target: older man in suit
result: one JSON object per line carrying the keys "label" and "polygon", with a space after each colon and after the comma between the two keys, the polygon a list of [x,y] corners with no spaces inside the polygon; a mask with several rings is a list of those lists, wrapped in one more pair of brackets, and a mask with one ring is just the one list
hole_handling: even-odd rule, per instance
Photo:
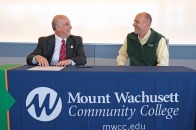
{"label": "older man in suit", "polygon": [[75,36],[70,34],[72,27],[70,21],[67,16],[63,15],[56,15],[53,19],[52,23],[52,27],[55,33],[55,34],[45,37],[40,37],[38,41],[38,45],[32,53],[28,55],[26,61],[28,65],[37,65],[41,66],[46,67],[50,65],[60,66],[75,65],[85,65],[86,63],[86,58],[85,53],[83,48],[82,39],[80,36]]}

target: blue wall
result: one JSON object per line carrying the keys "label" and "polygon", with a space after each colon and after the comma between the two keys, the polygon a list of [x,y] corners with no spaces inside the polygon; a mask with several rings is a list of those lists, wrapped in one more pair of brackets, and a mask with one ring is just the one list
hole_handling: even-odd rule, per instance
{"label": "blue wall", "polygon": [[[122,45],[118,44],[84,44],[84,47],[87,58],[87,64],[90,65],[102,65],[100,66],[108,65],[115,66],[116,64],[116,56],[118,55],[118,51]],[[37,44],[33,43],[0,43],[0,65],[5,64],[15,63],[26,64],[25,59],[27,55],[33,51]],[[170,60],[170,65],[173,66],[185,66],[196,69],[196,45],[187,45],[183,44],[185,45],[171,45],[169,46]]]}

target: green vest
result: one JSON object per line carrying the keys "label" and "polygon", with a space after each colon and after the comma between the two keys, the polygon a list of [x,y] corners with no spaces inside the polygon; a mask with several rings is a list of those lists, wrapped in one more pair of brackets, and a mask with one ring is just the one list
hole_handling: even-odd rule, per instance
{"label": "green vest", "polygon": [[156,66],[157,62],[157,58],[156,51],[160,40],[163,36],[157,32],[152,29],[151,30],[151,34],[149,38],[146,43],[142,46],[138,38],[138,34],[134,34],[133,32],[128,34],[127,37],[127,52],[130,59],[130,65],[133,66]]}

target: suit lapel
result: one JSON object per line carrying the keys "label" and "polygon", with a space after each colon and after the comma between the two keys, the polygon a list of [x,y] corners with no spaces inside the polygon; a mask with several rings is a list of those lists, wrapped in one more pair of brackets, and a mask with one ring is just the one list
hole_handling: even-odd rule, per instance
{"label": "suit lapel", "polygon": [[67,38],[66,45],[66,55],[68,59],[71,55],[72,55],[74,47],[75,46],[74,43],[73,38],[72,40],[71,36]]}
{"label": "suit lapel", "polygon": [[51,35],[52,36],[48,37],[47,43],[48,42],[47,46],[48,45],[47,47],[48,52],[47,56],[50,63],[54,52],[55,46],[55,35]]}

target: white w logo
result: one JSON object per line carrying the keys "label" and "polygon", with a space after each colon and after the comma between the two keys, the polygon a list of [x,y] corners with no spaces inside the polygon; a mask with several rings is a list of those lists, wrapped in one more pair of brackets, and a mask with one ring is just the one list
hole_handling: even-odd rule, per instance
{"label": "white w logo", "polygon": [[26,106],[29,113],[32,117],[40,121],[50,121],[54,119],[60,114],[62,107],[62,103],[61,99],[55,91],[49,88],[45,87],[40,87],[31,91],[28,95],[26,99]]}

